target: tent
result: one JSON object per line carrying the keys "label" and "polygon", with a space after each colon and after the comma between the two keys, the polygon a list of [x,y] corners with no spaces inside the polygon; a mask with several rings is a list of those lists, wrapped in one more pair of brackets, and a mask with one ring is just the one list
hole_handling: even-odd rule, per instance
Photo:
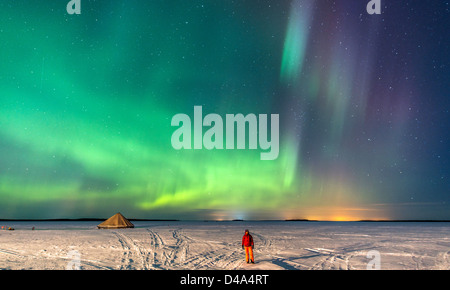
{"label": "tent", "polygon": [[129,221],[119,212],[103,222],[97,226],[100,229],[109,229],[128,228],[134,228],[134,225]]}

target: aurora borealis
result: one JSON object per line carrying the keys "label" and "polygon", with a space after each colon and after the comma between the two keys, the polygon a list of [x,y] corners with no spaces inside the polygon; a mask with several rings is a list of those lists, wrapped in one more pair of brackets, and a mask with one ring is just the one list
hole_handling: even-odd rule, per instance
{"label": "aurora borealis", "polygon": [[[129,218],[226,219],[287,219],[300,218],[334,220],[383,219],[450,219],[450,133],[449,9],[449,1],[383,0],[382,15],[367,15],[366,1],[344,0],[237,0],[233,1],[119,0],[82,0],[82,14],[68,15],[64,1],[17,0],[0,2],[0,218],[68,218],[107,217],[119,211]],[[280,114],[279,156],[275,161],[259,160],[259,150],[176,150],[171,146],[172,116],[181,113],[193,116],[193,106],[202,106],[204,114]]]}

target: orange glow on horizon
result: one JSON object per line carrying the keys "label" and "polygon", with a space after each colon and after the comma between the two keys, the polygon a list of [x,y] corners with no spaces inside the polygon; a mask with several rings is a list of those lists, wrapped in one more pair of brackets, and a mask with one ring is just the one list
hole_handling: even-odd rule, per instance
{"label": "orange glow on horizon", "polygon": [[379,209],[365,208],[333,207],[309,207],[307,208],[300,209],[286,213],[286,219],[302,219],[322,221],[350,221],[373,220],[389,220],[386,214]]}

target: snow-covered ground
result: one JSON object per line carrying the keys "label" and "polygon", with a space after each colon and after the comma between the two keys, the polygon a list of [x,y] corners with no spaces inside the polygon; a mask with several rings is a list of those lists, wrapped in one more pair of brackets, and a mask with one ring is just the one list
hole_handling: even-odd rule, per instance
{"label": "snow-covered ground", "polygon": [[[65,269],[69,267],[85,269],[362,269],[378,265],[382,269],[450,269],[450,223],[419,223],[311,222],[134,222],[136,227],[132,229],[100,230],[96,228],[97,222],[0,222],[1,225],[15,227],[14,231],[0,230],[0,269]],[[244,264],[245,254],[241,247],[241,237],[247,227],[255,240],[255,264]]]}

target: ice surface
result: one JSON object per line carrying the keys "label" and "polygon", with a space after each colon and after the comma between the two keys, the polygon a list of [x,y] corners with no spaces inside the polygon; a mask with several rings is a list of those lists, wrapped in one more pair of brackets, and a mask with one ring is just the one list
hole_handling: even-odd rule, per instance
{"label": "ice surface", "polygon": [[[14,231],[0,230],[0,269],[66,269],[76,258],[80,269],[337,269],[358,269],[365,270],[374,257],[366,256],[371,251],[379,252],[379,265],[381,269],[450,269],[450,223],[354,222],[175,222],[140,222],[134,222],[136,227],[132,229],[98,230],[95,226],[101,222],[0,222],[1,225],[14,227]],[[250,230],[255,242],[255,264],[244,264],[245,254],[241,247],[241,239],[245,228]]]}

